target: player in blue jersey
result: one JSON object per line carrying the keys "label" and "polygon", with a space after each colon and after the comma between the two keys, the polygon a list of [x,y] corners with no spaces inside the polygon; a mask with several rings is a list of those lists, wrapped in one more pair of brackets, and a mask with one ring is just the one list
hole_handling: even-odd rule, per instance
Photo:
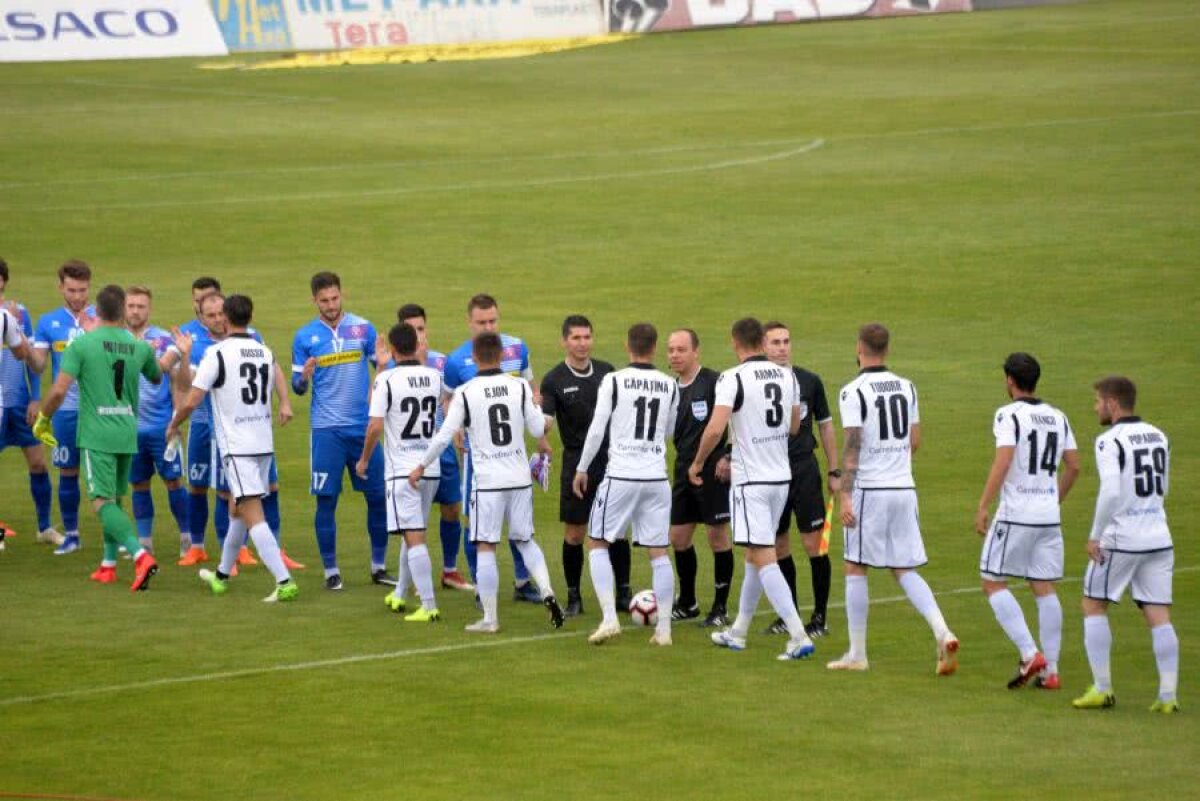
{"label": "player in blue jersey", "polygon": [[165,375],[171,376],[171,380],[153,384],[143,377],[140,381],[137,434],[138,451],[133,457],[129,475],[133,515],[139,540],[143,547],[152,552],[152,536],[155,511],[150,486],[151,479],[157,473],[166,487],[170,509],[179,529],[181,558],[191,545],[189,521],[188,494],[182,482],[182,454],[177,452],[171,460],[165,458],[167,446],[165,431],[174,411],[173,393],[188,392],[187,370],[179,369],[180,352],[175,346],[171,332],[150,324],[152,293],[147,286],[135,285],[126,288],[125,307],[125,323],[130,333],[150,344]]}
{"label": "player in blue jersey", "polygon": [[[467,304],[467,322],[472,336],[447,357],[443,370],[447,402],[454,389],[464,384],[479,372],[472,356],[472,345],[474,337],[482,333],[499,333],[499,309],[496,300],[488,294],[477,294]],[[501,371],[524,378],[536,387],[526,344],[521,339],[500,333],[502,345]],[[515,582],[514,599],[538,604],[542,603],[541,593],[533,582],[518,549],[510,542],[510,549],[513,557]],[[463,476],[463,497],[468,497],[473,478],[469,442],[464,447],[465,461]],[[468,538],[467,555],[473,579],[475,576],[474,549]],[[549,446],[544,436],[539,441],[538,448],[540,452],[549,452]]]}
{"label": "player in blue jersey", "polygon": [[367,525],[371,546],[371,578],[374,583],[395,586],[397,580],[385,571],[388,537],[383,452],[378,449],[372,454],[366,479],[360,478],[354,470],[363,448],[367,424],[371,380],[370,365],[375,363],[376,329],[368,320],[344,311],[339,277],[331,272],[319,272],[309,282],[318,317],[299,329],[294,338],[292,388],[299,396],[306,393],[311,383],[313,394],[310,413],[311,433],[311,492],[317,499],[314,526],[326,576],[326,590],[339,590],[344,587],[336,556],[336,510],[345,471],[349,470],[352,487],[365,495],[367,507]]}
{"label": "player in blue jersey", "polygon": [[[32,432],[31,426],[39,410],[41,393],[40,377],[27,362],[18,359],[6,345],[0,353],[0,386],[4,387],[3,408],[0,419],[0,451],[7,447],[16,447],[21,449],[25,458],[29,474],[30,491],[33,499],[37,518],[37,542],[59,545],[63,543],[63,536],[51,526],[52,487],[42,445]],[[0,258],[0,305],[4,305],[17,323],[28,342],[33,341],[33,329],[31,317],[23,304],[3,301],[10,276],[8,264]],[[6,524],[0,522],[0,528],[7,529]]]}
{"label": "player in blue jersey", "polygon": [[[32,366],[41,375],[49,360],[51,367],[51,381],[57,380],[64,351],[69,343],[96,325],[95,311],[88,301],[92,269],[84,262],[70,259],[57,270],[59,292],[64,300],[64,306],[40,317],[35,329],[33,345]],[[53,552],[58,555],[69,554],[80,549],[79,524],[80,491],[79,484],[79,452],[76,446],[79,394],[78,386],[72,383],[53,421],[53,434],[58,444],[52,451],[52,464],[59,472],[58,498],[65,536],[62,544]]]}

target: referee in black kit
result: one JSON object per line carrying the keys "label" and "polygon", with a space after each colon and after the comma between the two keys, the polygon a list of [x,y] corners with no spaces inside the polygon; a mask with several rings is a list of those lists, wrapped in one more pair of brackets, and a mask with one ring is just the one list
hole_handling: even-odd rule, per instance
{"label": "referee in black kit", "polygon": [[[795,601],[796,597],[796,571],[788,537],[790,517],[795,516],[798,531],[809,559],[815,610],[805,628],[811,639],[828,634],[826,619],[831,580],[831,564],[828,554],[820,554],[820,541],[826,513],[820,467],[815,455],[814,419],[829,468],[827,474],[830,493],[835,495],[840,486],[840,472],[833,424],[823,384],[819,376],[805,369],[791,365],[791,342],[789,329],[780,321],[765,323],[765,347],[768,358],[776,364],[793,369],[800,388],[801,399],[808,411],[796,436],[789,438],[789,454],[792,476],[787,505],[777,530],[776,547],[778,563]],[[767,629],[767,633],[787,633],[783,620],[777,619]]]}
{"label": "referee in black kit", "polygon": [[[582,315],[570,315],[563,321],[562,342],[566,358],[544,375],[540,386],[542,409],[547,418],[547,434],[557,421],[562,448],[560,487],[560,521],[564,523],[563,568],[568,597],[564,613],[569,618],[583,613],[580,585],[584,561],[584,544],[591,507],[606,467],[608,445],[606,440],[589,469],[588,492],[583,500],[574,495],[572,483],[597,402],[597,393],[603,376],[615,370],[612,364],[592,358],[593,330],[590,321]],[[627,538],[611,544],[609,551],[616,583],[616,607],[627,612],[631,600],[630,579],[630,547]]]}

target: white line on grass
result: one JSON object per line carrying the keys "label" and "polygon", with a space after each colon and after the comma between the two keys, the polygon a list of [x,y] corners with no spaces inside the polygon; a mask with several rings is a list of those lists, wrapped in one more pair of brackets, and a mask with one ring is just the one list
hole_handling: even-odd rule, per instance
{"label": "white line on grass", "polygon": [[[163,678],[127,683],[0,699],[0,707],[93,696],[186,684],[219,681],[278,673],[326,668],[360,663],[408,658],[577,637],[587,633],[582,630],[502,639],[478,639],[463,643],[334,658],[313,661]],[[982,590],[977,585],[933,593],[940,597],[978,593]],[[906,595],[871,598],[870,605],[882,605],[907,601]],[[1200,566],[1189,566],[1175,569],[1175,573],[1200,571]],[[1066,577],[1059,583],[1079,583],[1083,579],[1076,577]],[[844,608],[844,603],[831,603],[829,608]],[[771,610],[762,610],[758,615],[773,614]]]}
{"label": "white line on grass", "polygon": [[[313,165],[239,170],[160,173],[31,182],[0,183],[2,189],[140,182],[212,177],[216,178],[382,169],[404,166],[456,166],[478,164],[580,160],[610,156],[659,155],[753,147],[784,146],[801,142],[852,141],[1044,128],[1095,124],[1144,119],[1165,119],[1200,115],[1200,109],[1173,110],[1094,117],[1063,118],[1015,123],[1003,123],[845,134],[829,139],[788,138],[729,143],[669,146],[621,151],[586,151],[515,156],[501,156],[472,159],[417,159],[333,165]],[[633,173],[620,173],[483,184],[460,184],[310,195],[281,195],[252,197],[228,197],[204,201],[188,200],[141,203],[65,206],[23,207],[20,211],[33,212],[147,208],[267,202],[459,191],[475,189],[532,187],[627,177],[641,177],[702,171],[759,162],[740,161]]]}
{"label": "white line on grass", "polygon": [[825,139],[814,139],[802,146],[772,153],[739,159],[732,159],[682,167],[674,167],[646,170],[561,176],[541,179],[528,179],[488,182],[473,182],[416,187],[400,187],[372,190],[336,191],[280,195],[214,198],[206,200],[191,200],[124,203],[111,203],[100,206],[84,205],[45,207],[29,210],[44,211],[68,211],[209,206],[362,198],[436,193],[542,187],[578,183],[588,183],[619,179],[634,179],[716,171],[756,165],[790,158],[817,150],[825,144]]}

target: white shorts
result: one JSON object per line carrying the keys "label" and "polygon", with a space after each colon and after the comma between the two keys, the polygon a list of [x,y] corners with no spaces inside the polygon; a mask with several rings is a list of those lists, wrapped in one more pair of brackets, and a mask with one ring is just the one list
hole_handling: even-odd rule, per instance
{"label": "white shorts", "polygon": [[597,540],[604,540],[610,543],[625,538],[627,529],[632,528],[632,543],[639,547],[666,548],[669,544],[670,515],[672,499],[671,486],[669,480],[633,480],[605,477],[598,486],[589,521],[589,536]]}
{"label": "white shorts", "polygon": [[509,541],[529,541],[534,533],[532,486],[520,488],[495,490],[483,490],[475,489],[471,492],[469,506],[470,542],[499,543],[505,522],[507,522]]}
{"label": "white shorts", "polygon": [[1127,589],[1132,583],[1132,597],[1136,604],[1172,605],[1173,548],[1147,552],[1103,551],[1105,558],[1104,565],[1089,561],[1084,580],[1084,595],[1088,598],[1118,603]]}
{"label": "white shorts", "polygon": [[1060,524],[1030,525],[998,520],[993,522],[984,542],[980,562],[980,573],[985,580],[1000,581],[1009,578],[1043,581],[1058,581],[1063,577],[1064,545]]}
{"label": "white shorts", "polygon": [[427,529],[433,499],[441,478],[422,478],[416,489],[412,488],[405,476],[388,479],[386,486],[388,528],[388,533],[401,533]]}
{"label": "white shorts", "polygon": [[855,488],[852,495],[857,525],[844,528],[844,561],[873,568],[896,569],[910,569],[925,565],[927,558],[920,531],[916,489],[909,488],[893,489]]}
{"label": "white shorts", "polygon": [[236,501],[245,498],[261,498],[270,494],[270,469],[272,454],[252,456],[223,456],[221,462],[224,473],[225,483],[231,495]]}
{"label": "white shorts", "polygon": [[754,547],[774,547],[780,520],[787,505],[791,482],[782,483],[744,484],[731,487],[730,518],[734,545]]}

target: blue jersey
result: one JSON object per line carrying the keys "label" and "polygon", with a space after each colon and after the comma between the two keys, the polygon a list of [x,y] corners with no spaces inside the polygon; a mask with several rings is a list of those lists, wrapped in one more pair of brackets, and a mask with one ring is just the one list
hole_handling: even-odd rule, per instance
{"label": "blue jersey", "polygon": [[[85,333],[75,315],[64,306],[42,316],[38,321],[34,334],[33,347],[40,350],[49,350],[51,363],[51,383],[57,379],[63,354],[68,344]],[[64,411],[78,411],[79,391],[77,383],[72,383],[60,407]],[[94,307],[89,305],[85,310],[86,315],[94,315]]]}
{"label": "blue jersey", "polygon": [[308,359],[316,358],[316,366],[312,377],[311,428],[316,429],[351,428],[365,430],[368,420],[369,397],[371,386],[370,363],[374,362],[376,330],[370,322],[358,316],[346,313],[334,329],[319,317],[297,331],[293,344],[293,387],[297,389],[297,381]]}
{"label": "blue jersey", "polygon": [[[4,387],[3,400],[4,407],[10,409],[21,409],[22,415],[31,400],[40,400],[41,391],[40,378],[31,368],[13,356],[6,345],[0,354],[0,386]],[[33,341],[33,328],[31,318],[25,307],[18,304],[18,315],[21,328],[27,339]]]}
{"label": "blue jersey", "polygon": [[[442,368],[446,388],[451,391],[475,377],[478,371],[472,356],[472,340],[468,340],[446,357]],[[528,346],[519,338],[501,333],[502,350],[501,363],[502,372],[529,379],[533,376],[530,366]]]}
{"label": "blue jersey", "polygon": [[[164,431],[172,418],[174,409],[169,376],[156,385],[139,376],[140,387],[139,391],[138,428],[139,432],[152,431]],[[150,326],[142,333],[142,339],[152,346],[156,357],[160,358],[175,346],[170,332],[155,326]]]}

